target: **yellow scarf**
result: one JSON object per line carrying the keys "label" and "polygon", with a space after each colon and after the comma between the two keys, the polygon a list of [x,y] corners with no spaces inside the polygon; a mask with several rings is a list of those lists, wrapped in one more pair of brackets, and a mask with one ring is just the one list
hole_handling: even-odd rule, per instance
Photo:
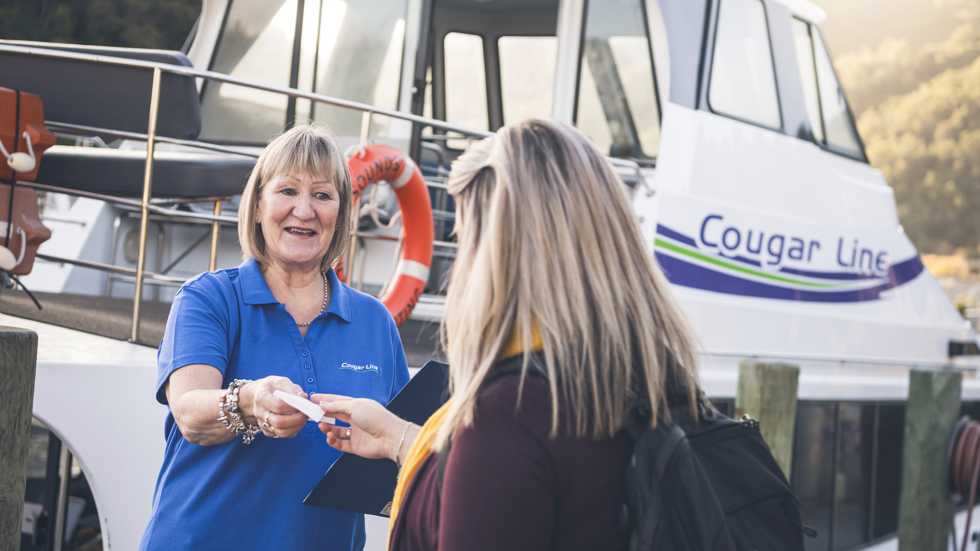
{"label": "yellow scarf", "polygon": [[[400,474],[393,499],[390,518],[388,544],[390,546],[391,531],[408,487],[420,466],[432,451],[432,447],[437,433],[444,421],[451,405],[451,398],[426,421],[411,447],[404,461]],[[524,353],[523,342],[519,332],[515,331],[511,338],[510,342],[502,357],[507,358]],[[532,326],[532,350],[537,351],[543,350],[543,341],[536,325]]]}

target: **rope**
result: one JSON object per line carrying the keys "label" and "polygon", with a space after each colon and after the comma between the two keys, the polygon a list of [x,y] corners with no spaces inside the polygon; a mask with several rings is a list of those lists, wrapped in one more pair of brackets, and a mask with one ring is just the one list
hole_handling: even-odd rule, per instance
{"label": "rope", "polygon": [[956,435],[950,459],[950,478],[954,490],[962,496],[968,496],[968,510],[962,543],[961,551],[966,551],[972,518],[973,509],[976,504],[978,478],[980,478],[980,423],[971,419],[966,421]]}
{"label": "rope", "polygon": [[389,221],[389,224],[383,224],[379,218],[379,214],[387,216],[388,212],[378,206],[379,202],[379,198],[377,194],[378,186],[381,182],[374,183],[371,187],[371,192],[368,197],[368,201],[362,205],[359,214],[361,217],[368,213],[377,227],[386,230],[392,229],[401,215],[401,211],[396,212]]}
{"label": "rope", "polygon": [[[2,140],[0,140],[0,152],[3,156],[9,160],[11,158],[11,154],[8,152],[3,144]],[[15,138],[16,140],[16,135]]]}
{"label": "rope", "polygon": [[364,158],[366,151],[365,147],[376,144],[374,138],[369,138],[367,141],[361,144],[356,144],[351,146],[345,151],[345,155],[348,159],[352,157],[356,154],[358,158]]}
{"label": "rope", "polygon": [[33,150],[31,138],[29,133],[25,130],[22,135],[26,142],[29,156],[33,158],[35,157]]}
{"label": "rope", "polygon": [[367,144],[356,144],[351,146],[345,151],[345,155],[348,159],[352,157],[356,154],[357,158],[362,158],[366,155],[366,150],[365,148]]}
{"label": "rope", "polygon": [[[17,172],[12,169],[10,184],[10,190],[8,200],[8,209],[7,218],[8,224],[4,244],[5,247],[9,247],[9,243],[11,236],[11,232],[13,225],[12,219],[14,195],[17,178]],[[20,89],[15,89],[16,95],[16,107],[14,131],[14,141],[13,146],[14,154],[18,152],[19,139],[18,132],[20,129],[21,93]]]}
{"label": "rope", "polygon": [[26,142],[29,153],[28,154],[16,152],[12,154],[8,152],[0,139],[0,152],[7,160],[8,165],[14,173],[19,172],[32,172],[36,164],[36,158],[33,149],[30,134],[25,130],[22,135]]}

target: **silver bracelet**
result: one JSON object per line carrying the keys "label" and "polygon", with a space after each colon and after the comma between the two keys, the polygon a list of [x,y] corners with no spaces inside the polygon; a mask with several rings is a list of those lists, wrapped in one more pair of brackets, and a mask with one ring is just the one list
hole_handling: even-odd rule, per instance
{"label": "silver bracelet", "polygon": [[400,461],[400,451],[404,443],[408,430],[413,423],[409,421],[403,430],[398,447],[396,451],[396,466],[400,469],[402,465]]}
{"label": "silver bracelet", "polygon": [[225,390],[219,398],[219,411],[220,415],[218,420],[222,422],[226,429],[237,435],[241,435],[243,443],[249,444],[254,440],[256,435],[261,432],[261,428],[257,425],[253,425],[245,423],[238,405],[238,400],[240,389],[246,384],[252,382],[251,380],[237,379],[230,383],[228,389]]}

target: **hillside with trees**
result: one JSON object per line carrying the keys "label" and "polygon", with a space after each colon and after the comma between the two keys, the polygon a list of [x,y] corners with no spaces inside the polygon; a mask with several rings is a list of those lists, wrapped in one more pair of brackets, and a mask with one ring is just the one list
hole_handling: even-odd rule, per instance
{"label": "hillside with trees", "polygon": [[922,253],[947,253],[962,246],[972,258],[977,256],[980,239],[980,5],[973,0],[945,0],[943,6],[956,8],[956,25],[953,31],[940,40],[914,44],[903,38],[887,37],[875,46],[866,46],[836,56],[835,62],[852,106],[871,164],[882,171],[894,190],[900,219],[906,232]]}
{"label": "hillside with trees", "polygon": [[6,39],[144,48],[180,49],[188,36],[201,10],[202,0],[6,0],[0,4],[0,38]]}
{"label": "hillside with trees", "polygon": [[873,165],[882,170],[895,191],[900,219],[906,231],[924,253],[961,246],[975,249],[980,240],[980,57],[976,57],[971,63],[961,68],[946,70],[908,93],[895,96],[867,109],[859,118],[860,131],[865,140],[868,155]]}

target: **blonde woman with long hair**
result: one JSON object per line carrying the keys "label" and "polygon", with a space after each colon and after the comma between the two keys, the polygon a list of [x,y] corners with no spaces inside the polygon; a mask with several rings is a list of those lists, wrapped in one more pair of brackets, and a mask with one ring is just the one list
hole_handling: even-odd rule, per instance
{"label": "blonde woman with long hair", "polygon": [[[456,232],[459,246],[448,291],[442,335],[449,362],[451,400],[421,428],[398,419],[374,401],[315,394],[325,412],[353,425],[348,440],[346,429],[320,424],[329,444],[344,452],[396,460],[402,470],[395,496],[389,547],[395,550],[623,549],[629,536],[620,527],[621,508],[626,498],[625,468],[634,444],[621,430],[632,405],[640,397],[650,397],[654,416],[667,407],[667,395],[683,394],[692,405],[697,390],[695,338],[649,250],[644,245],[625,185],[589,139],[570,126],[542,119],[505,127],[469,149],[453,164],[448,187],[457,204]],[[450,445],[441,484],[437,452]],[[506,366],[512,374],[496,376]]]}

